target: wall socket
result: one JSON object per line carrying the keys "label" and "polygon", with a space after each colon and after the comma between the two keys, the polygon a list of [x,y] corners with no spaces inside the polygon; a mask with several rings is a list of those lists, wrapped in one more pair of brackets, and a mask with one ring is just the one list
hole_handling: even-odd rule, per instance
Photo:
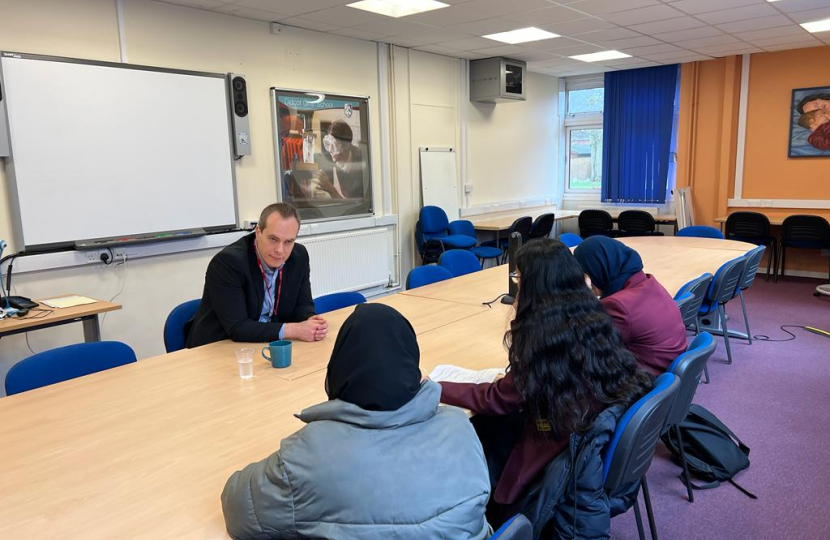
{"label": "wall socket", "polygon": [[85,251],[86,263],[100,263],[101,259],[100,258],[102,251],[93,250],[91,251]]}

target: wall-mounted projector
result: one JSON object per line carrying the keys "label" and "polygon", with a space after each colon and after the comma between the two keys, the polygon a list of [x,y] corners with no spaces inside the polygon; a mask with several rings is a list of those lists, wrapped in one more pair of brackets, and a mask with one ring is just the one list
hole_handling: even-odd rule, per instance
{"label": "wall-mounted projector", "polygon": [[498,57],[470,61],[470,101],[495,103],[526,100],[526,89],[525,78],[527,70],[527,66],[525,62]]}

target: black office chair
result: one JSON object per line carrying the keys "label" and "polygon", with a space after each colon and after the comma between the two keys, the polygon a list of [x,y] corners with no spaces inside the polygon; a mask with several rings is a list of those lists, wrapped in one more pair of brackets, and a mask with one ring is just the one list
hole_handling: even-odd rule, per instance
{"label": "black office chair", "polygon": [[547,213],[538,217],[533,221],[529,235],[528,240],[540,238],[545,238],[549,236],[553,227],[555,219],[555,215],[552,213]]}
{"label": "black office chair", "polygon": [[727,218],[725,228],[725,239],[741,241],[769,247],[767,274],[766,280],[769,281],[772,267],[773,273],[777,273],[777,263],[778,241],[770,232],[770,223],[768,217],[758,212],[741,211],[730,214]]}
{"label": "black office chair", "polygon": [[649,213],[639,210],[627,210],[619,213],[618,221],[619,237],[642,236],[663,236],[662,232],[657,231],[655,218]]}
{"label": "black office chair", "polygon": [[598,209],[590,209],[586,210],[582,210],[578,218],[578,224],[580,231],[580,235],[583,239],[595,235],[600,235],[612,237],[616,237],[617,233],[613,228],[613,218],[607,211]]}
{"label": "black office chair", "polygon": [[613,437],[607,448],[603,459],[605,480],[604,485],[607,493],[614,493],[624,487],[640,480],[641,484],[635,495],[634,508],[640,540],[645,540],[638,499],[640,490],[642,490],[653,540],[657,540],[656,526],[646,479],[646,473],[651,463],[659,436],[663,431],[681,381],[673,373],[664,373],[656,378],[652,390],[631,406],[619,420]]}
{"label": "black office chair", "polygon": [[672,407],[668,415],[665,433],[672,431],[678,446],[682,463],[683,473],[682,479],[687,488],[687,495],[690,502],[694,502],[694,498],[687,463],[683,449],[682,436],[678,425],[685,420],[707,362],[717,347],[711,334],[705,332],[697,336],[687,348],[686,352],[677,357],[667,370],[668,373],[672,373],[679,378],[680,384]]}
{"label": "black office chair", "polygon": [[506,261],[508,250],[508,238],[515,232],[519,232],[522,237],[522,244],[526,243],[529,239],[533,222],[532,218],[528,216],[524,216],[517,219],[513,222],[508,230],[506,239],[498,239],[494,241],[487,241],[480,244],[483,246],[492,246],[499,247],[504,253],[500,262],[502,264]]}
{"label": "black office chair", "polygon": [[[775,278],[777,283],[779,272],[783,277],[785,270],[786,248],[791,247],[806,249],[824,249],[830,247],[830,225],[826,219],[820,216],[808,215],[794,215],[786,218],[782,224],[783,232],[782,238],[780,243],[778,271]],[[830,269],[828,275],[830,276]]]}

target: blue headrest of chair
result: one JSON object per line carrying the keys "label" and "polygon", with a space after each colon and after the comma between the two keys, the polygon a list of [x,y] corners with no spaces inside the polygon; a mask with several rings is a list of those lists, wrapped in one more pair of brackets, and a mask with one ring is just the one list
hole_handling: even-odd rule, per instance
{"label": "blue headrest of chair", "polygon": [[450,222],[448,227],[450,235],[458,235],[469,236],[473,238],[476,238],[475,228],[472,222],[468,220],[456,220],[451,222]]}
{"label": "blue headrest of chair", "polygon": [[718,239],[724,239],[723,234],[716,228],[708,226],[690,226],[680,229],[676,234],[676,236],[685,237],[694,237]]}
{"label": "blue headrest of chair", "polygon": [[666,370],[669,373],[673,372],[677,366],[688,354],[710,346],[714,341],[713,337],[709,332],[704,332],[695,337],[695,338],[688,346],[686,351],[678,356]]}
{"label": "blue headrest of chair", "polygon": [[322,314],[358,304],[365,303],[366,299],[364,295],[358,292],[339,292],[314,298],[315,310],[316,314]]}
{"label": "blue headrest of chair", "polygon": [[425,206],[420,210],[419,219],[422,231],[427,234],[433,234],[447,231],[449,223],[448,218],[444,210],[436,206]]}
{"label": "blue headrest of chair", "polygon": [[444,267],[433,265],[429,265],[413,268],[409,273],[406,282],[406,290],[413,289],[433,283],[453,278],[452,273]]}
{"label": "blue headrest of chair", "polygon": [[564,233],[559,236],[559,240],[563,243],[568,247],[573,247],[578,245],[582,242],[582,238],[578,234],[570,233]]}
{"label": "blue headrest of chair", "polygon": [[183,303],[174,308],[167,317],[164,327],[163,333],[163,337],[165,348],[168,353],[177,351],[185,348],[186,341],[185,326],[194,318],[198,311],[201,300],[195,299]]}

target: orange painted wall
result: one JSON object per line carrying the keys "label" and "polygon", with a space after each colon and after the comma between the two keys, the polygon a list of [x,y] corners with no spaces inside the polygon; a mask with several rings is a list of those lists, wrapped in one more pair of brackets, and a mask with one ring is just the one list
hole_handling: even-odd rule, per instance
{"label": "orange painted wall", "polygon": [[[830,86],[830,72],[816,67],[830,65],[830,47],[815,48],[756,54],[751,56],[747,117],[747,130],[742,197],[760,199],[799,199],[830,200],[830,158],[788,158],[789,110],[792,89],[801,87]],[[830,220],[830,209],[741,208],[728,206],[728,199],[734,197],[734,173],[736,160],[741,59],[733,56],[709,61],[682,64],[680,118],[678,138],[678,187],[691,186],[696,224],[717,225],[714,219],[742,209],[762,212],[771,217],[799,214],[821,215]],[[827,274],[828,260],[811,252],[788,249],[788,269]],[[773,226],[773,234],[780,234],[780,228]]]}

